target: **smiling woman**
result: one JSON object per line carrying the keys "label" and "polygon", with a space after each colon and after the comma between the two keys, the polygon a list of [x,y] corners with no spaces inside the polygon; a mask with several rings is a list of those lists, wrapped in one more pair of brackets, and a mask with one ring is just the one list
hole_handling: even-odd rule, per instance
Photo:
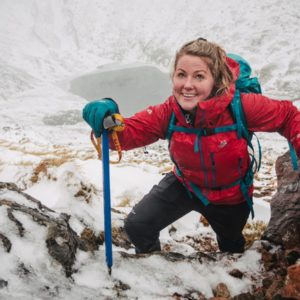
{"label": "smiling woman", "polygon": [[[173,79],[176,74],[176,70],[180,70],[181,65],[179,64],[184,63],[188,66],[196,68],[198,64],[199,70],[190,70],[196,73],[194,75],[200,80],[206,79],[207,76],[211,76],[211,79],[215,82],[211,83],[213,87],[210,94],[204,100],[215,95],[220,95],[224,93],[229,90],[230,85],[233,80],[233,75],[228,65],[225,51],[218,45],[211,42],[207,42],[204,38],[199,38],[193,42],[189,42],[182,46],[176,54],[173,68]],[[192,56],[194,61],[195,62],[185,62],[186,60],[190,60]],[[197,74],[197,71],[201,71],[205,74]]]}
{"label": "smiling woman", "polygon": [[[138,254],[160,250],[159,234],[162,229],[186,214],[194,210],[200,213],[206,218],[216,234],[220,251],[237,253],[244,252],[245,239],[242,233],[252,207],[253,183],[256,162],[248,152],[248,135],[242,135],[239,131],[241,124],[235,116],[231,107],[238,103],[243,110],[249,131],[279,132],[291,141],[300,156],[300,113],[291,102],[270,99],[260,94],[260,86],[256,78],[250,78],[250,67],[245,60],[236,55],[227,55],[219,45],[202,39],[197,39],[182,46],[176,54],[172,77],[173,93],[164,103],[151,106],[147,109],[137,113],[132,117],[125,119],[125,130],[119,133],[122,149],[128,150],[147,145],[161,139],[169,139],[170,156],[174,164],[173,172],[168,173],[132,210],[125,221],[125,229]],[[103,99],[87,104],[83,111],[83,117],[96,132],[100,130],[98,125],[103,123],[105,116],[118,112],[115,102],[111,99]]]}
{"label": "smiling woman", "polygon": [[209,98],[212,93],[214,86],[214,79],[208,66],[205,60],[197,56],[187,55],[180,57],[177,63],[173,77],[173,94],[182,108],[187,111],[190,112],[194,111],[200,101],[204,101]]}

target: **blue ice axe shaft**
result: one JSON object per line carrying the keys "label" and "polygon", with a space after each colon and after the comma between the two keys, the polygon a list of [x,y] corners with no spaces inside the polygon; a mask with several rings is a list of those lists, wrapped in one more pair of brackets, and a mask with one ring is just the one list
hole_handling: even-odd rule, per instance
{"label": "blue ice axe shaft", "polygon": [[109,144],[108,131],[104,128],[102,135],[102,152],[103,184],[104,206],[104,226],[105,232],[104,230],[105,244],[106,262],[108,269],[110,275],[111,273],[111,269],[113,264],[112,249],[112,240],[111,217],[111,205],[110,184],[110,180],[109,157]]}

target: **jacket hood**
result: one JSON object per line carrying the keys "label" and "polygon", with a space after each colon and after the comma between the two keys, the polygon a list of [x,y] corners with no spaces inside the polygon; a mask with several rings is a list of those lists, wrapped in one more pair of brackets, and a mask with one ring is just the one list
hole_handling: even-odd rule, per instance
{"label": "jacket hood", "polygon": [[[199,102],[197,109],[195,121],[195,127],[212,127],[215,123],[216,119],[218,119],[219,115],[223,113],[227,108],[233,98],[235,91],[235,81],[237,80],[240,71],[239,64],[231,58],[227,57],[227,63],[232,73],[234,78],[234,82],[230,86],[229,91],[225,94],[213,97],[205,101]],[[172,95],[173,104],[172,104],[177,120],[181,123],[186,125],[185,120],[180,107],[176,99]]]}

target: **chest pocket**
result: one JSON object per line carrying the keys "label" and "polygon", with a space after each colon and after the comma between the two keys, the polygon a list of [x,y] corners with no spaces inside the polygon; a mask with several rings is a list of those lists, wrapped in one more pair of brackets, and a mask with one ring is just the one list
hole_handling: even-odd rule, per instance
{"label": "chest pocket", "polygon": [[191,134],[176,132],[172,138],[170,145],[170,152],[176,166],[186,178],[196,184],[200,187],[214,189],[220,189],[228,187],[244,177],[250,164],[249,154],[247,148],[247,142],[243,139],[238,139],[235,132],[225,133],[220,133],[208,136],[200,136],[195,134]]}
{"label": "chest pocket", "polygon": [[[206,188],[220,189],[232,186],[237,182],[241,180],[245,175],[249,166],[250,162],[247,143],[244,139],[238,139],[235,133],[231,133],[229,134],[216,134],[206,141],[202,138],[202,148],[199,153],[201,163],[204,168],[204,172],[203,176],[205,181]],[[200,152],[202,150],[203,152],[203,158],[201,158],[202,154]]]}

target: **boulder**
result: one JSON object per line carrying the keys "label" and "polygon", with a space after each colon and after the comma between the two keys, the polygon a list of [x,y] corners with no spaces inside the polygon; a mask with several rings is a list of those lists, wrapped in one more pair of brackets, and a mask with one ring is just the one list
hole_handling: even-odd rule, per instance
{"label": "boulder", "polygon": [[282,290],[281,295],[286,298],[289,299],[299,299],[300,295],[300,264],[295,265],[291,266],[288,269],[288,274],[286,284]]}
{"label": "boulder", "polygon": [[300,170],[293,171],[289,151],[277,159],[275,166],[278,184],[276,193],[271,200],[271,218],[267,227],[262,237],[266,241],[262,243],[263,247],[261,250],[262,254],[262,261],[266,272],[262,287],[255,293],[256,299],[260,295],[264,299],[300,299],[300,266],[298,262],[300,257]]}
{"label": "boulder", "polygon": [[278,181],[277,191],[271,201],[271,218],[266,230],[264,233],[262,238],[278,245],[282,245],[286,250],[289,249],[300,248],[300,170],[294,171],[291,164],[289,152],[288,152],[277,159],[275,167]]}
{"label": "boulder", "polygon": [[[64,213],[58,213],[49,208],[33,197],[25,193],[14,184],[10,183],[0,182],[0,206],[2,219],[4,218],[8,219],[2,221],[6,223],[6,228],[0,228],[0,244],[6,253],[10,253],[14,245],[14,241],[18,241],[19,245],[28,242],[39,244],[38,236],[44,237],[48,253],[55,261],[61,264],[67,277],[71,276],[73,272],[73,265],[75,261],[77,248],[86,251],[91,251],[96,250],[101,242],[99,238],[97,241],[94,235],[90,234],[91,238],[87,238],[86,229],[80,236],[72,229],[69,223],[70,216]],[[34,237],[30,236],[32,226],[39,226],[35,228],[41,233],[35,232]],[[0,286],[5,285],[5,281],[1,280]],[[21,260],[20,265],[26,266]],[[16,256],[17,261],[22,259]],[[22,266],[23,270],[28,269]]]}

